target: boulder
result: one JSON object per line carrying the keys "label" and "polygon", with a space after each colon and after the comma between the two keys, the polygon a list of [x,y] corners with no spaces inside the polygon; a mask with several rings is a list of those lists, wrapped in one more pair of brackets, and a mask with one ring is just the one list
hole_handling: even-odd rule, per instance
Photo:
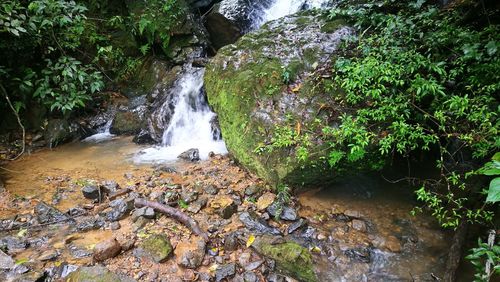
{"label": "boulder", "polygon": [[88,132],[87,134],[81,135],[82,131],[79,124],[75,123],[71,123],[66,120],[60,119],[53,119],[49,120],[44,132],[44,138],[47,144],[52,148],[64,143],[87,136],[92,134],[94,132]]}
{"label": "boulder", "polygon": [[122,199],[117,199],[110,202],[109,205],[111,207],[111,211],[108,212],[106,216],[109,221],[117,221],[124,218],[133,208],[134,207],[133,202],[133,200],[129,199],[126,200]]}
{"label": "boulder", "polygon": [[236,271],[236,267],[235,263],[228,263],[230,264],[226,264],[218,266],[216,270],[216,276],[215,281],[218,282],[222,281],[222,280],[230,277],[234,275]]}
{"label": "boulder", "polygon": [[[243,165],[271,183],[287,182],[295,184],[307,184],[324,180],[324,176],[333,174],[322,157],[326,145],[319,138],[321,132],[317,123],[328,124],[331,120],[320,105],[332,105],[336,110],[335,95],[317,86],[315,72],[319,66],[330,64],[338,51],[341,42],[354,34],[354,30],[339,19],[329,19],[325,14],[314,11],[306,11],[279,19],[266,24],[257,31],[245,35],[234,44],[223,47],[207,65],[204,80],[209,103],[217,114],[224,139],[231,154]],[[299,160],[297,146],[280,146],[267,151],[263,144],[269,144],[279,136],[280,130],[288,129],[299,138],[307,138],[309,156],[318,156],[305,163]],[[315,134],[301,134],[312,130]],[[288,77],[285,82],[284,75]]]}
{"label": "boulder", "polygon": [[259,218],[258,217],[255,213],[251,212],[242,212],[239,217],[240,221],[244,224],[246,228],[253,232],[264,234],[268,233],[266,234],[280,235],[281,233],[278,229],[271,227],[263,220]]}
{"label": "boulder", "polygon": [[119,111],[116,115],[111,125],[110,129],[110,133],[115,134],[135,134],[139,133],[141,129],[145,126],[145,121],[141,119],[141,118],[137,113],[130,111]]}

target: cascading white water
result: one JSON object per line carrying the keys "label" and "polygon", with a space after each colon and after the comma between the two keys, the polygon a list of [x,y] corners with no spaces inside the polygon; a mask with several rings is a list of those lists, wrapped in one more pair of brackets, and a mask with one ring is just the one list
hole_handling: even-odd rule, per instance
{"label": "cascading white water", "polygon": [[146,162],[169,161],[176,160],[178,155],[187,150],[193,148],[199,149],[200,159],[207,159],[210,152],[223,154],[228,153],[223,140],[219,138],[213,123],[216,116],[210,109],[207,103],[203,90],[203,79],[204,69],[186,67],[185,71],[179,78],[172,89],[175,108],[174,112],[170,119],[168,127],[164,130],[162,141],[162,146],[142,150],[135,158],[135,162]]}
{"label": "cascading white water", "polygon": [[[115,135],[110,133],[110,129],[113,121],[113,118],[109,118],[104,126],[102,126],[99,128],[97,133],[86,138],[81,141],[86,142],[92,142],[97,143],[105,141],[112,139]],[[112,116],[114,116],[114,108],[110,114]]]}
{"label": "cascading white water", "polygon": [[276,0],[268,9],[264,10],[263,22],[260,24],[270,21],[298,12],[305,9],[320,8],[328,2],[328,0]]}

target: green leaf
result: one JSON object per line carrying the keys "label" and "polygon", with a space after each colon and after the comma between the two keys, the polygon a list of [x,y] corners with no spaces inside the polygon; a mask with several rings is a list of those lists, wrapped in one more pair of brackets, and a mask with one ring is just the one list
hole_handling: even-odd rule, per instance
{"label": "green leaf", "polygon": [[500,177],[497,177],[491,181],[490,184],[487,197],[486,202],[496,203],[496,202],[500,201]]}
{"label": "green leaf", "polygon": [[496,41],[489,41],[486,46],[485,45],[488,55],[490,56],[494,55],[497,51],[497,46]]}
{"label": "green leaf", "polygon": [[497,154],[496,152],[492,158],[493,162],[494,161],[500,162],[500,152],[497,152]]}

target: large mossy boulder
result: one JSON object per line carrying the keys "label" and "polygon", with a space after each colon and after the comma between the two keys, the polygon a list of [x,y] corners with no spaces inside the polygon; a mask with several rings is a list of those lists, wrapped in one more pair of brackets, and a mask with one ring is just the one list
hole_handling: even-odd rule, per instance
{"label": "large mossy boulder", "polygon": [[77,270],[73,272],[67,277],[66,281],[71,282],[115,282],[130,281],[134,281],[131,279],[125,279],[121,278],[117,275],[108,270],[107,268],[99,266],[95,266],[93,267],[81,267]]}
{"label": "large mossy boulder", "polygon": [[322,117],[324,105],[335,105],[334,96],[326,93],[316,83],[320,67],[330,64],[343,40],[352,35],[354,31],[340,20],[330,20],[325,15],[315,11],[306,11],[265,24],[259,31],[245,35],[234,44],[222,48],[206,67],[205,86],[210,104],[218,115],[222,133],[230,153],[242,164],[272,183],[283,181],[298,184],[313,182],[326,173],[314,159],[320,159],[326,145],[314,134],[308,135],[310,145],[308,151],[311,160],[306,163],[297,159],[299,147],[292,145],[260,150],[280,135],[286,135],[292,129],[297,138],[305,137],[309,129],[321,118],[323,123],[327,118]]}

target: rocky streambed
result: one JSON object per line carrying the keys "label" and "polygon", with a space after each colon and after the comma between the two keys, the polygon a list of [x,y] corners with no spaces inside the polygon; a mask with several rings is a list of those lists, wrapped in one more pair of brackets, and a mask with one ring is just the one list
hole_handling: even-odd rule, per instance
{"label": "rocky streambed", "polygon": [[[10,172],[3,175],[6,190],[1,193],[0,232],[0,276],[2,281],[279,281],[429,281],[442,274],[447,246],[446,237],[430,218],[410,216],[411,198],[403,193],[401,185],[389,185],[373,176],[360,176],[325,185],[301,194],[288,196],[282,188],[280,193],[237,165],[228,156],[212,155],[209,160],[200,162],[178,162],[159,165],[135,165],[129,160],[139,148],[128,138],[118,138],[112,141],[96,144],[73,143],[27,156],[9,166]],[[196,235],[185,225],[148,207],[134,207],[135,199],[145,199],[174,207],[194,219],[208,236],[208,241]]]}

